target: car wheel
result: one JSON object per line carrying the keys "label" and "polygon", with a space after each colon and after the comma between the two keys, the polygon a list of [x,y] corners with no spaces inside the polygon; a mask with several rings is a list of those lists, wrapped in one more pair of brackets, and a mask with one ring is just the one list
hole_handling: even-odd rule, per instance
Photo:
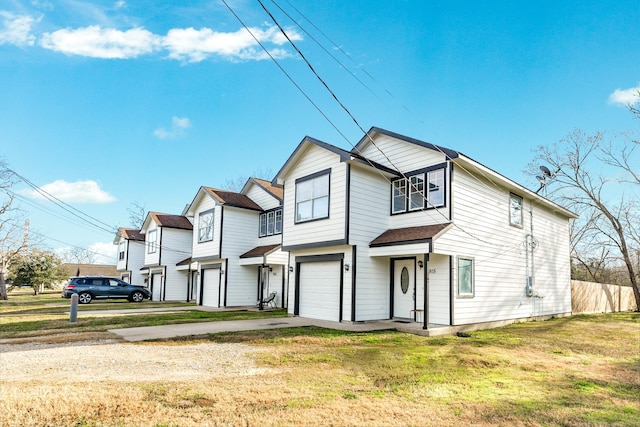
{"label": "car wheel", "polygon": [[141,302],[144,300],[144,296],[143,293],[139,292],[136,292],[132,293],[129,299],[130,301],[135,302]]}
{"label": "car wheel", "polygon": [[81,304],[87,304],[91,302],[93,298],[91,294],[87,292],[82,292],[78,294],[78,299]]}

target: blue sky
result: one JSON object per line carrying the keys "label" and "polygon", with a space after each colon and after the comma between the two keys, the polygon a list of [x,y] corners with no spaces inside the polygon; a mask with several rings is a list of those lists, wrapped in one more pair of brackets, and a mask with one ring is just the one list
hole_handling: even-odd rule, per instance
{"label": "blue sky", "polygon": [[[146,1],[0,0],[0,156],[19,174],[71,206],[113,228],[130,225],[127,209],[135,202],[151,210],[178,214],[202,186],[223,187],[230,181],[259,173],[270,180],[306,134],[349,150],[364,135],[320,83],[256,0],[230,0],[226,2],[307,96],[302,94],[248,33],[222,0],[167,2]],[[635,1],[343,1],[261,0],[310,63],[365,130],[376,126],[457,150],[520,183],[536,187],[523,173],[537,146],[555,143],[574,129],[610,132],[638,128],[625,106],[640,87],[640,9]],[[30,230],[53,250],[76,245],[107,255],[96,260],[115,262],[114,234],[87,224],[70,212],[32,195],[24,181],[13,188],[30,220]]]}

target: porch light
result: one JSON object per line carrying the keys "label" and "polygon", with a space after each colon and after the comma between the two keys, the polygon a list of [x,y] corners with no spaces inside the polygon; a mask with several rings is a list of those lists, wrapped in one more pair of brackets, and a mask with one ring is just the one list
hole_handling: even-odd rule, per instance
{"label": "porch light", "polygon": [[418,263],[419,268],[421,269],[425,266],[424,265],[423,261],[419,260]]}
{"label": "porch light", "polygon": [[348,272],[350,267],[348,263],[346,263],[345,265],[344,263],[344,268],[345,272]]}
{"label": "porch light", "polygon": [[289,266],[289,272],[293,272],[294,270],[293,266]]}

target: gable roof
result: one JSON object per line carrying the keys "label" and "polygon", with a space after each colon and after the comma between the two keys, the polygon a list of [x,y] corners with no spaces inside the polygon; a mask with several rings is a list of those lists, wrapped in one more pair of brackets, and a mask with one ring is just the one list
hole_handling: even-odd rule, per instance
{"label": "gable roof", "polygon": [[527,188],[460,152],[403,135],[380,128],[376,127],[372,127],[362,139],[357,144],[352,151],[359,153],[362,148],[374,138],[376,134],[381,134],[439,152],[445,155],[446,158],[463,169],[481,175],[490,181],[494,181],[510,191],[514,191],[522,194],[526,194],[528,198],[536,200],[538,204],[543,205],[548,208],[569,218],[578,218],[576,214]]}
{"label": "gable roof", "polygon": [[284,192],[283,188],[274,186],[270,181],[252,177],[248,179],[241,191],[244,194],[250,184],[256,185],[280,201],[282,201],[284,196]]}
{"label": "gable roof", "polygon": [[[162,227],[178,229],[191,230],[193,229],[193,226],[187,217],[181,215],[177,215],[154,212],[149,212],[147,218],[152,218],[157,225]],[[145,219],[145,226],[147,222]]]}
{"label": "gable roof", "polygon": [[387,230],[370,242],[369,247],[377,247],[403,244],[420,243],[432,239],[448,229],[452,224],[451,222],[422,226],[418,226],[394,229]]}
{"label": "gable roof", "polygon": [[288,171],[298,160],[302,155],[307,147],[314,145],[334,153],[340,157],[340,161],[344,161],[348,160],[353,156],[350,152],[335,146],[308,136],[305,136],[275,176],[272,182],[273,186],[280,186],[283,184],[280,177],[288,172]]}
{"label": "gable roof", "polygon": [[352,151],[354,153],[360,153],[363,146],[371,142],[374,138],[376,134],[380,134],[421,146],[422,147],[443,153],[448,159],[457,159],[461,154],[459,152],[421,140],[390,131],[377,127],[372,127],[355,146]]}
{"label": "gable roof", "polygon": [[217,201],[219,204],[248,209],[262,211],[262,208],[247,196],[243,194],[225,190],[216,189],[209,187],[201,187],[204,191]]}
{"label": "gable roof", "polygon": [[132,240],[143,241],[145,240],[144,235],[141,234],[139,229],[129,228],[119,228],[119,232],[121,236],[128,240]]}

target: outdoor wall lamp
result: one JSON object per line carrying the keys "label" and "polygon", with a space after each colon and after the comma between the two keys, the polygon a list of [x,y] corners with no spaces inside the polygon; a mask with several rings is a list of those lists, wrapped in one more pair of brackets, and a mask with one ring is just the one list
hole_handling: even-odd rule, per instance
{"label": "outdoor wall lamp", "polygon": [[289,266],[289,272],[293,272],[294,270],[293,266]]}
{"label": "outdoor wall lamp", "polygon": [[345,272],[348,272],[350,267],[348,263],[346,263],[345,265],[344,263],[344,268]]}
{"label": "outdoor wall lamp", "polygon": [[423,261],[419,260],[418,263],[419,268],[422,269],[424,266]]}
{"label": "outdoor wall lamp", "polygon": [[225,274],[225,271],[222,269],[220,269],[220,273],[221,275]]}

